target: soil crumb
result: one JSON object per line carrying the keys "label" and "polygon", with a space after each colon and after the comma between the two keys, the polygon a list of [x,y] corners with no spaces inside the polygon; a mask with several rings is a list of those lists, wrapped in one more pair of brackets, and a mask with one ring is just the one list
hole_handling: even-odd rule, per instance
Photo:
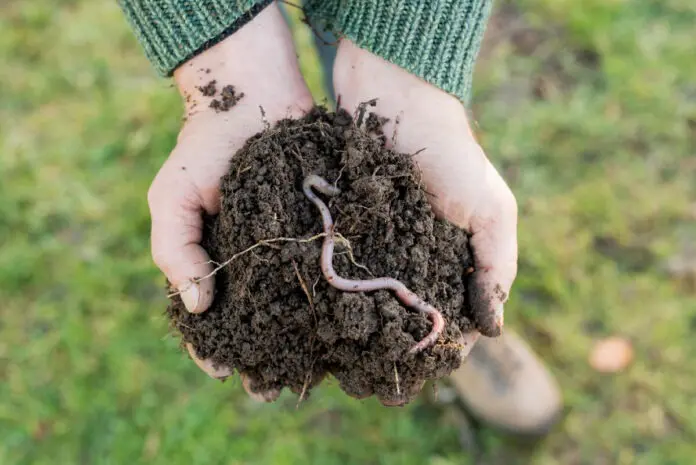
{"label": "soil crumb", "polygon": [[203,86],[196,87],[203,96],[211,97],[215,95],[217,93],[216,80],[211,80],[210,82]]}
{"label": "soil crumb", "polygon": [[[377,127],[381,119],[376,115],[368,117],[371,134],[357,126],[346,111],[333,112],[317,107],[299,120],[285,119],[249,140],[232,159],[228,173],[221,181],[222,204],[220,214],[206,219],[203,245],[218,264],[260,242],[278,238],[315,239],[303,242],[281,241],[268,242],[240,255],[216,274],[216,294],[213,306],[202,314],[188,314],[178,296],[173,296],[168,311],[173,326],[181,335],[182,343],[191,343],[200,357],[248,374],[254,391],[288,388],[304,398],[328,375],[332,375],[347,394],[358,397],[376,395],[397,404],[411,401],[421,389],[421,381],[443,378],[462,363],[458,338],[476,326],[468,303],[467,278],[474,268],[466,232],[435,218],[410,156],[386,149]],[[344,293],[330,286],[321,275],[320,263],[322,223],[316,207],[302,194],[302,181],[308,174],[320,175],[341,189],[340,195],[326,199],[337,230],[347,241],[337,243],[333,263],[338,274],[355,280],[383,276],[396,278],[442,312],[447,327],[436,344],[414,356],[406,352],[430,332],[431,323],[426,316],[404,306],[387,290],[365,293]]]}
{"label": "soil crumb", "polygon": [[227,85],[222,88],[219,99],[215,99],[210,102],[210,108],[212,108],[217,112],[224,112],[228,111],[232,108],[244,97],[244,93],[237,93],[234,86],[230,85]]}

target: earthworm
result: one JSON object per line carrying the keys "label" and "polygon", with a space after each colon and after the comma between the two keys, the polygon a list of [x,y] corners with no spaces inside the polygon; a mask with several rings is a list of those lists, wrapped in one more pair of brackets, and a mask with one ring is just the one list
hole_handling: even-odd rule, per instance
{"label": "earthworm", "polygon": [[340,193],[340,190],[318,175],[309,175],[303,181],[303,191],[307,198],[317,207],[321,214],[325,236],[322,248],[321,261],[321,269],[324,277],[330,285],[340,290],[348,292],[367,292],[384,289],[391,290],[403,305],[407,306],[426,314],[431,320],[433,325],[430,333],[410,349],[409,353],[418,353],[436,342],[445,325],[443,315],[435,308],[427,303],[398,280],[387,277],[383,277],[367,280],[352,280],[341,277],[335,271],[333,265],[333,254],[335,242],[334,235],[334,223],[328,207],[312,190],[312,188],[328,196],[334,196]]}

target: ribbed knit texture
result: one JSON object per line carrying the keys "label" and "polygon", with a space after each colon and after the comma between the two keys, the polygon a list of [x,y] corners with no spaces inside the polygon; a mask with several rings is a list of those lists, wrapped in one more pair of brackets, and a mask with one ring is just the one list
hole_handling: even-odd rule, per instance
{"label": "ribbed knit texture", "polygon": [[491,9],[492,0],[306,0],[305,7],[309,19],[312,24],[324,27],[340,37],[346,37],[361,47],[403,68],[430,83],[468,103],[475,62]]}
{"label": "ribbed knit texture", "polygon": [[147,56],[159,74],[165,76],[170,76],[177,67],[189,59],[224,39],[247,23],[273,1],[269,0],[119,0],[119,3]]}

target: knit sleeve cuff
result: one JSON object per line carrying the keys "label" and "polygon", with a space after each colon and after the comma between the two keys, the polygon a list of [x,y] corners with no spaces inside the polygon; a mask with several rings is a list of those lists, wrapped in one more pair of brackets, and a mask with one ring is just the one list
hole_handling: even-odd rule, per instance
{"label": "knit sleeve cuff", "polygon": [[191,58],[226,38],[250,21],[267,6],[272,3],[272,0],[119,0],[120,5],[146,54],[156,71],[163,76],[170,76],[177,67]]}
{"label": "knit sleeve cuff", "polygon": [[305,3],[308,19],[314,24],[324,27],[339,37],[348,38],[358,46],[403,68],[424,80],[468,103],[475,62],[491,8],[492,0],[379,0],[310,0]]}

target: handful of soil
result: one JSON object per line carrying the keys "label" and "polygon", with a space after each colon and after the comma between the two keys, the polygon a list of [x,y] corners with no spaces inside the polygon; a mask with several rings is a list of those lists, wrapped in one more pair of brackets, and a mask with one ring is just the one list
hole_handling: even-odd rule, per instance
{"label": "handful of soil", "polygon": [[[199,357],[248,374],[253,391],[279,390],[286,387],[304,397],[329,374],[337,379],[342,389],[351,396],[364,397],[374,394],[393,402],[409,402],[417,393],[402,387],[421,386],[417,381],[443,378],[461,364],[459,337],[476,326],[469,309],[466,277],[474,267],[466,232],[434,216],[411,156],[386,149],[378,116],[370,114],[363,128],[357,127],[350,114],[341,110],[335,113],[317,107],[300,120],[284,120],[249,139],[231,161],[229,172],[222,180],[222,205],[219,215],[206,219],[203,245],[215,262],[226,264],[216,272],[216,298],[208,312],[189,314],[178,296],[174,296],[167,312],[184,343],[191,343]],[[322,177],[340,189],[340,194],[325,198],[335,225],[336,241],[333,263],[337,274],[350,279],[395,278],[443,314],[446,326],[436,343],[414,355],[408,350],[430,333],[432,324],[427,315],[402,305],[390,291],[344,292],[332,287],[321,273],[320,258],[324,236],[320,213],[302,191],[302,182],[311,173]]]}

